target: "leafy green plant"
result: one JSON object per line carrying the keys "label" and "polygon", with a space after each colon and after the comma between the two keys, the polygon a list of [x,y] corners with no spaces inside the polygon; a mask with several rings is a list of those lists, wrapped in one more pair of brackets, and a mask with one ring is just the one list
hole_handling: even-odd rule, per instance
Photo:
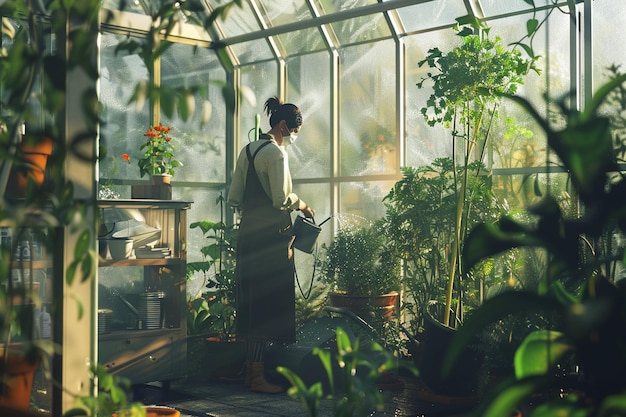
{"label": "leafy green plant", "polygon": [[388,244],[385,231],[375,224],[371,226],[340,229],[330,244],[322,246],[324,255],[322,262],[322,282],[330,285],[333,291],[343,292],[349,295],[367,296],[383,294],[399,290],[400,281],[399,268],[399,259]]}
{"label": "leafy green plant", "polygon": [[92,417],[108,417],[112,416],[123,417],[146,417],[146,412],[142,403],[130,401],[131,387],[130,380],[125,378],[109,374],[105,368],[101,365],[92,365],[89,370],[91,379],[98,388],[97,394],[93,396],[76,396],[76,405],[64,413],[62,417],[77,417],[81,416]]}
{"label": "leafy green plant", "polygon": [[536,71],[533,58],[529,60],[522,57],[519,51],[502,47],[499,37],[492,39],[488,37],[490,29],[480,22],[469,17],[457,18],[458,25],[454,28],[462,39],[462,44],[445,53],[438,48],[430,49],[426,57],[418,63],[419,67],[426,65],[432,70],[416,85],[420,88],[431,84],[433,92],[421,111],[429,125],[441,124],[452,131],[454,169],[451,171],[456,175],[458,165],[462,169],[454,184],[454,195],[456,203],[456,211],[454,217],[454,243],[451,248],[452,252],[447,267],[438,273],[448,273],[446,288],[445,312],[444,323],[448,323],[455,283],[461,282],[461,244],[467,231],[469,211],[467,204],[468,182],[470,175],[479,175],[469,167],[473,157],[481,161],[488,139],[492,133],[491,126],[498,113],[501,93],[513,94],[531,69]]}
{"label": "leafy green plant", "polygon": [[[398,368],[398,363],[392,355],[385,351],[375,342],[365,348],[358,337],[354,342],[340,326],[336,330],[337,351],[334,357],[332,353],[319,347],[313,348],[313,354],[318,357],[323,368],[328,381],[328,389],[325,393],[322,381],[316,382],[308,387],[296,373],[284,367],[278,367],[277,371],[286,378],[292,384],[287,393],[293,398],[300,399],[310,417],[315,417],[319,415],[319,410],[322,398],[332,400],[332,415],[336,417],[344,417],[369,415],[378,410],[382,410],[384,406],[384,394],[376,384],[381,374],[385,372],[391,372]],[[413,367],[407,366],[411,370],[415,372]]]}
{"label": "leafy green plant", "polygon": [[[423,317],[422,310],[432,299],[441,303],[445,302],[447,278],[445,272],[449,265],[449,256],[455,244],[455,218],[457,207],[457,200],[455,194],[456,180],[462,173],[462,168],[455,167],[452,158],[438,158],[432,164],[419,167],[402,167],[403,176],[383,199],[386,211],[383,221],[383,227],[395,252],[399,254],[403,262],[403,286],[408,295],[402,307],[405,312],[411,313],[412,319],[411,327],[415,332],[423,326]],[[497,200],[491,189],[490,175],[473,175],[468,178],[468,192],[465,199],[466,221],[465,227],[470,228],[482,221],[494,221],[504,213],[504,207]],[[475,296],[481,280],[487,288],[505,280],[501,273],[504,268],[496,268],[491,262],[467,277],[462,286],[464,304],[475,306],[481,302]],[[480,161],[474,161],[467,166],[474,172],[484,172],[484,166]]]}
{"label": "leafy green plant", "polygon": [[224,221],[224,199],[221,195],[217,201],[221,208],[222,218],[219,222],[201,221],[190,224],[191,229],[199,228],[207,242],[200,250],[204,259],[200,261],[187,263],[187,276],[189,280],[196,272],[202,274],[205,289],[199,297],[189,300],[188,321],[188,334],[217,333],[226,341],[230,337],[235,326],[236,286],[235,268],[236,260],[236,243],[238,229],[236,225],[227,225]]}
{"label": "leafy green plant", "polygon": [[[554,197],[548,195],[538,204],[527,208],[534,221],[524,223],[505,216],[496,224],[481,224],[470,233],[464,247],[465,268],[469,269],[482,259],[519,247],[541,247],[550,254],[550,262],[544,274],[538,291],[508,292],[489,300],[470,317],[458,333],[449,358],[451,367],[458,352],[471,336],[484,327],[518,311],[541,312],[554,315],[552,326],[532,333],[517,348],[514,359],[515,378],[494,391],[491,396],[474,414],[482,416],[502,416],[538,393],[546,394],[543,402],[534,409],[533,416],[553,416],[561,414],[584,416],[624,415],[626,411],[626,387],[623,376],[626,371],[626,335],[620,330],[626,326],[626,286],[614,284],[607,276],[606,264],[623,263],[626,250],[622,242],[612,253],[595,252],[592,241],[609,230],[614,237],[622,236],[626,228],[626,179],[618,169],[610,117],[600,110],[613,90],[624,87],[626,75],[618,75],[601,87],[582,111],[569,107],[567,97],[555,102],[558,112],[546,121],[525,98],[510,96],[511,100],[521,105],[545,131],[549,145],[567,169],[580,200],[581,214],[574,217],[565,215]],[[559,370],[560,365],[570,361],[581,369],[573,385]],[[556,119],[562,123],[551,124]],[[570,395],[560,395],[564,391]]]}
{"label": "leafy green plant", "polygon": [[[144,152],[144,157],[138,161],[141,178],[145,175],[152,175],[165,174],[173,176],[176,168],[182,166],[182,163],[174,158],[174,151],[176,148],[169,133],[173,127],[158,125],[150,127],[144,135],[146,139],[139,149]],[[124,153],[124,159],[130,161],[128,155]]]}

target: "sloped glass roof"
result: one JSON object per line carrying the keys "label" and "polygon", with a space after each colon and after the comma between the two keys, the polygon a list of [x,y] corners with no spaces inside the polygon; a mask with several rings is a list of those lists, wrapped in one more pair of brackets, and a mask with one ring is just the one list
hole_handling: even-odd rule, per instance
{"label": "sloped glass roof", "polygon": [[[527,0],[307,0],[279,1],[275,0],[249,0],[242,2],[242,7],[233,6],[225,19],[215,22],[207,36],[215,42],[231,46],[236,61],[240,64],[308,53],[394,37],[400,37],[453,25],[457,17],[472,15],[478,18],[491,18],[525,12],[533,8]],[[162,2],[155,0],[104,0],[105,7],[112,10],[122,9],[126,12],[148,14]],[[225,0],[198,0],[204,6],[206,14],[230,2]],[[538,0],[534,3],[540,8],[544,2],[552,4],[552,0]],[[567,8],[567,1],[563,0],[563,5]]]}

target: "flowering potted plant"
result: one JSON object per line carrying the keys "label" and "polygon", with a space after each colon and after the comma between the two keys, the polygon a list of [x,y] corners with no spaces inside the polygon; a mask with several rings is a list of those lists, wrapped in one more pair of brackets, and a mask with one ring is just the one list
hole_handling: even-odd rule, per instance
{"label": "flowering potted plant", "polygon": [[[138,164],[141,177],[147,174],[152,176],[159,175],[173,176],[175,172],[175,168],[183,165],[180,161],[176,160],[173,153],[175,146],[172,142],[172,138],[169,134],[173,127],[165,126],[160,124],[150,127],[144,135],[146,140],[139,149],[144,151],[144,157],[138,160]],[[123,157],[125,161],[130,162],[130,156],[124,153]]]}

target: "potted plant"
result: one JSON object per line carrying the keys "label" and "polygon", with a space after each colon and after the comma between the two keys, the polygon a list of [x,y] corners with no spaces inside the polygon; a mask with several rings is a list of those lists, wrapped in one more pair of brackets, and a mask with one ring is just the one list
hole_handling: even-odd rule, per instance
{"label": "potted plant", "polygon": [[[452,365],[472,334],[489,325],[518,312],[541,312],[552,317],[551,324],[530,333],[516,348],[514,359],[515,375],[491,392],[484,403],[474,411],[477,416],[501,416],[532,403],[533,415],[553,415],[562,414],[586,416],[621,415],[625,413],[626,387],[623,376],[626,371],[626,336],[622,330],[626,325],[626,286],[613,282],[607,265],[624,264],[625,248],[620,238],[617,245],[610,253],[594,250],[608,230],[615,239],[623,235],[626,209],[626,182],[617,165],[617,156],[623,147],[623,140],[615,140],[611,114],[623,115],[621,95],[626,87],[626,74],[618,74],[598,90],[582,112],[569,106],[567,96],[557,102],[558,113],[547,120],[524,98],[511,96],[512,100],[522,106],[545,132],[549,145],[568,172],[582,207],[580,214],[574,217],[568,216],[553,196],[548,195],[538,204],[528,207],[533,222],[521,222],[505,216],[496,224],[483,224],[476,227],[468,237],[464,247],[465,268],[470,269],[479,261],[519,247],[541,247],[550,255],[550,262],[543,274],[540,291],[519,291],[503,293],[486,302],[469,317],[456,335],[447,358]],[[616,112],[607,111],[606,104],[615,93]],[[552,125],[553,118],[560,118],[564,123]],[[572,364],[571,368],[563,367],[568,363]]]}
{"label": "potted plant", "polygon": [[[170,178],[175,174],[175,168],[183,165],[180,161],[174,158],[174,151],[176,148],[172,142],[172,138],[169,134],[173,128],[169,126],[162,126],[160,123],[150,127],[144,135],[145,141],[140,147],[140,151],[144,151],[143,157],[137,161],[140,169],[140,176],[149,175],[151,176],[153,184],[162,183],[168,183]],[[123,155],[124,160],[130,161],[130,157],[126,154]]]}
{"label": "potted plant", "polygon": [[377,224],[340,229],[329,246],[322,245],[324,256],[322,260],[322,282],[330,286],[330,301],[333,306],[347,308],[363,318],[373,317],[376,313],[386,317],[390,316],[395,313],[400,285],[400,278],[399,259],[392,248],[388,243],[385,231]]}
{"label": "potted plant", "polygon": [[[386,198],[388,228],[404,257],[405,274],[412,297],[414,324],[424,326],[423,333],[419,326],[413,329],[421,343],[419,351],[415,356],[421,368],[422,377],[433,390],[452,396],[473,396],[476,392],[481,356],[466,349],[463,364],[468,366],[467,372],[455,369],[459,373],[444,381],[438,372],[444,359],[441,353],[449,342],[455,327],[463,320],[464,303],[471,294],[467,281],[484,279],[487,275],[478,271],[472,276],[461,274],[462,262],[462,243],[470,227],[480,220],[487,220],[498,213],[499,207],[491,191],[487,168],[482,162],[490,135],[494,134],[500,101],[499,93],[514,92],[530,69],[534,69],[534,60],[524,59],[519,51],[503,48],[498,37],[489,38],[489,28],[480,22],[465,17],[457,19],[458,24],[454,29],[461,38],[461,44],[446,52],[434,47],[418,65],[430,68],[428,74],[417,84],[418,88],[432,87],[433,92],[421,111],[429,125],[441,124],[452,131],[453,153],[451,159],[439,159],[429,167],[414,170],[404,169],[404,176]],[[464,380],[468,382],[452,384]]]}
{"label": "potted plant", "polygon": [[[191,229],[199,228],[207,242],[201,249],[203,260],[187,263],[187,273],[188,279],[198,273],[202,278],[201,293],[189,299],[188,324],[188,358],[190,362],[189,375],[194,376],[200,369],[206,376],[223,377],[237,376],[241,371],[245,358],[245,343],[235,340],[234,334],[236,314],[235,270],[237,226],[224,224],[224,199],[221,195],[217,202],[221,207],[221,218],[219,222],[203,221],[195,222],[190,225]],[[202,362],[202,366],[194,366],[196,359]]]}
{"label": "potted plant", "polygon": [[[408,325],[415,333],[419,333],[424,325],[424,316],[423,309],[433,300],[441,304],[445,302],[448,278],[444,272],[449,268],[449,256],[455,243],[455,225],[457,202],[455,194],[456,180],[462,173],[463,168],[455,167],[452,158],[437,158],[432,164],[419,167],[401,167],[403,176],[392,188],[383,200],[385,207],[384,227],[390,243],[402,260],[402,282],[406,295],[401,308],[408,318]],[[470,228],[482,221],[494,221],[504,213],[504,208],[491,189],[491,181],[489,175],[473,175],[468,178],[468,192],[466,196],[467,222],[466,227]],[[493,273],[494,267],[478,270],[464,281],[462,287],[463,297],[459,299],[463,304],[476,305],[480,302],[476,294],[480,284],[487,287],[498,282],[499,278]],[[467,168],[475,172],[485,172],[485,167],[480,161],[474,161]]]}
{"label": "potted plant", "polygon": [[438,48],[431,49],[423,60],[419,62],[419,67],[427,65],[430,71],[417,85],[419,89],[430,85],[434,91],[421,111],[429,125],[441,124],[451,129],[454,153],[452,157],[454,180],[452,189],[454,193],[453,241],[450,250],[449,261],[445,269],[438,272],[447,274],[442,323],[447,324],[456,322],[450,319],[451,311],[462,321],[462,308],[452,309],[454,288],[460,288],[462,262],[461,253],[462,243],[470,225],[468,218],[471,214],[472,188],[468,185],[471,176],[484,175],[480,171],[481,165],[471,164],[475,160],[482,160],[490,136],[494,134],[492,127],[497,118],[501,93],[515,93],[523,78],[531,70],[539,71],[534,67],[535,59],[524,59],[518,50],[504,48],[498,36],[493,39],[488,36],[490,29],[482,23],[469,17],[457,18],[458,25],[454,28],[462,40],[461,44],[444,53]]}

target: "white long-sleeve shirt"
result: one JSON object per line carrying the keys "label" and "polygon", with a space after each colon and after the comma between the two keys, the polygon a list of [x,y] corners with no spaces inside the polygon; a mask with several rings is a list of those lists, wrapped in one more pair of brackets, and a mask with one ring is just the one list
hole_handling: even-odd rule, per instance
{"label": "white long-sleeve shirt", "polygon": [[[297,210],[300,203],[299,197],[292,190],[292,181],[289,168],[288,155],[284,148],[276,143],[272,137],[271,144],[262,148],[254,160],[254,164],[260,182],[267,195],[271,198],[273,207],[283,210]],[[245,146],[240,152],[236,165],[227,200],[230,205],[238,209],[242,209],[246,179],[249,163],[245,148]],[[265,140],[260,140],[249,144],[252,156]]]}

